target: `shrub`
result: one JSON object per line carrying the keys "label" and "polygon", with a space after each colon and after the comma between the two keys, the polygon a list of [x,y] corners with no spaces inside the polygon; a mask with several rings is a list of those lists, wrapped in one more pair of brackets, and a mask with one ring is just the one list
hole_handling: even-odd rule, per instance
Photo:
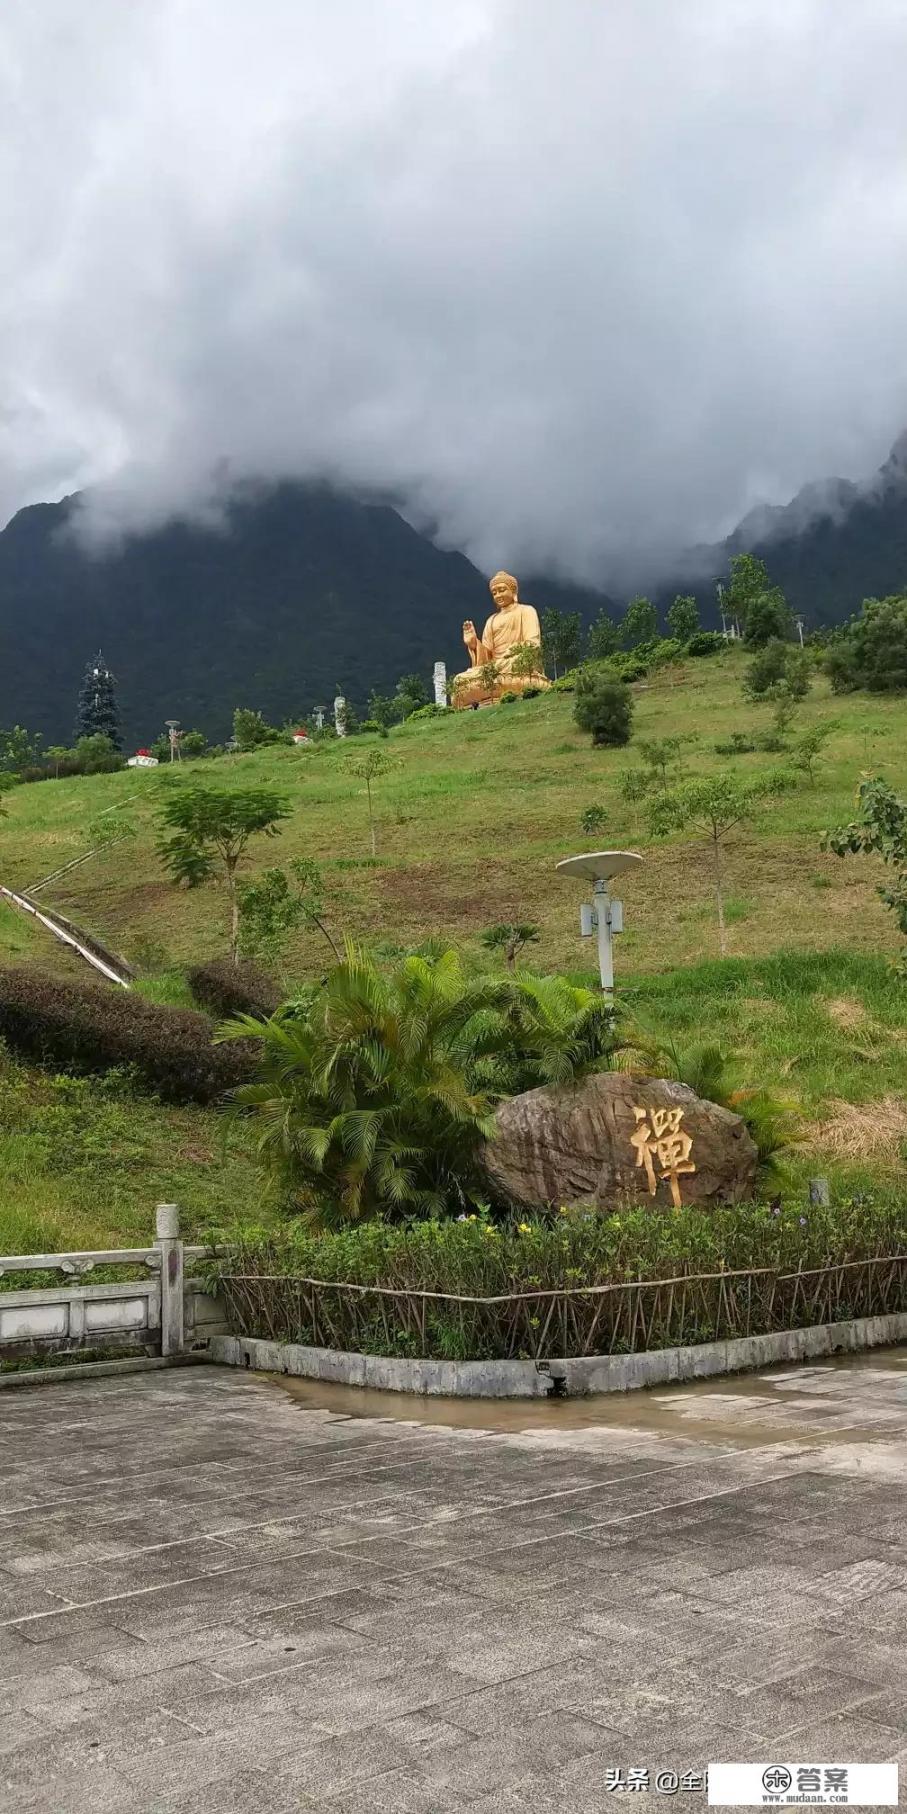
{"label": "shrub", "polygon": [[725,639],[720,633],[707,631],[700,631],[690,638],[686,646],[687,655],[699,658],[712,656],[727,649],[727,644]]}
{"label": "shrub", "polygon": [[614,667],[616,677],[628,684],[641,680],[646,676],[649,670],[649,662],[638,650],[630,654],[620,656],[615,660]]}
{"label": "shrub", "polygon": [[[543,689],[536,686],[530,686],[523,689],[522,699],[533,699],[541,696]],[[563,677],[560,681],[553,683],[561,690],[573,690],[567,684],[567,677]]]}
{"label": "shrub", "polygon": [[882,599],[864,600],[861,615],[834,636],[827,653],[825,665],[836,693],[862,687],[872,691],[889,691],[907,688],[907,590]]}
{"label": "shrub", "polygon": [[[617,1215],[580,1212],[495,1225],[481,1214],[451,1223],[417,1221],[402,1228],[376,1223],[335,1234],[314,1235],[297,1227],[275,1233],[250,1229],[219,1266],[234,1328],[241,1334],[370,1352],[466,1359],[564,1353],[562,1317],[510,1294],[617,1285],[612,1297],[572,1297],[567,1352],[608,1352],[681,1345],[889,1310],[904,1302],[899,1280],[886,1285],[886,1266],[848,1272],[848,1264],[903,1253],[904,1217],[900,1206],[863,1200],[801,1214],[798,1206],[685,1207],[669,1215],[633,1208]],[[438,1293],[434,1298],[376,1297],[333,1287],[301,1292],[294,1281],[303,1278],[379,1286],[393,1293]],[[709,1276],[699,1292],[631,1292],[629,1284],[689,1275]],[[807,1283],[811,1269],[843,1268],[817,1281],[814,1299]]]}
{"label": "shrub", "polygon": [[651,654],[651,661],[654,666],[664,666],[681,659],[685,652],[685,644],[679,639],[675,637],[661,639],[655,644]]}
{"label": "shrub", "polygon": [[424,720],[442,716],[444,709],[434,702],[430,702],[419,706],[405,714],[407,722]]}
{"label": "shrub", "polygon": [[237,965],[226,959],[216,959],[191,967],[187,973],[187,980],[193,997],[198,1005],[220,1019],[243,1013],[265,1017],[273,1014],[280,1005],[282,993],[268,973],[249,960],[243,960]]}
{"label": "shrub", "polygon": [[188,758],[197,758],[205,755],[208,748],[207,738],[203,732],[189,729],[182,734],[180,741],[180,748],[183,755]]}
{"label": "shrub", "polygon": [[621,680],[607,678],[600,670],[593,669],[586,672],[581,670],[578,677],[574,719],[579,728],[592,733],[593,746],[622,746],[629,743],[633,712],[633,700],[628,688]]}
{"label": "shrub", "polygon": [[716,742],[713,747],[716,754],[726,756],[734,756],[756,752],[757,745],[755,740],[751,735],[737,731],[732,733],[729,739]]}
{"label": "shrub", "polygon": [[236,745],[241,752],[248,752],[256,748],[285,741],[284,734],[277,728],[268,724],[260,711],[239,707],[234,710],[233,721],[233,733]]}
{"label": "shrub", "polygon": [[124,758],[116,749],[111,738],[103,733],[95,733],[78,738],[76,749],[76,757],[79,764],[79,772],[86,775],[119,771],[124,767]]}
{"label": "shrub", "polygon": [[[519,695],[512,691],[505,691],[500,697],[499,704],[511,705],[519,702]],[[536,695],[540,689],[534,689]]]}
{"label": "shrub", "polygon": [[810,687],[810,661],[805,651],[778,638],[771,638],[760,648],[749,665],[744,682],[744,691],[751,698],[777,697],[775,689],[783,687],[791,699],[798,700],[804,698]]}
{"label": "shrub", "polygon": [[212,1044],[212,1021],[198,1012],[162,1007],[121,988],[100,989],[92,985],[65,981],[47,972],[23,968],[0,970],[0,1036],[16,1051],[37,1060],[91,1072],[129,1064],[148,1085],[169,1101],[214,1101],[249,1076],[257,1051],[249,1040],[226,1048]]}

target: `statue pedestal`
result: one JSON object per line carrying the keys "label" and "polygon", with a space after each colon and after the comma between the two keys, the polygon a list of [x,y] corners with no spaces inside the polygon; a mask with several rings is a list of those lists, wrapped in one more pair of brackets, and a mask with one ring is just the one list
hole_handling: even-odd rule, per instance
{"label": "statue pedestal", "polygon": [[522,694],[530,689],[545,690],[552,684],[543,674],[528,677],[505,675],[490,688],[485,685],[478,670],[474,677],[470,674],[455,679],[450,707],[458,711],[476,704],[481,706],[497,704],[505,692]]}

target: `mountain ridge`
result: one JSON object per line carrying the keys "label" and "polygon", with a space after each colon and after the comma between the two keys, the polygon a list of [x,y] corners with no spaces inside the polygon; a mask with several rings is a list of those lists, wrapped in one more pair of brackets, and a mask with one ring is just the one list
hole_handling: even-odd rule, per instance
{"label": "mountain ridge", "polygon": [[[428,680],[435,660],[444,660],[450,674],[466,663],[459,629],[464,617],[483,622],[490,608],[486,579],[462,553],[441,550],[386,501],[345,496],[325,484],[286,483],[235,497],[220,528],[180,520],[125,538],[113,548],[90,550],[66,530],[80,505],[80,495],[24,507],[0,533],[0,724],[20,723],[41,731],[47,743],[71,740],[78,687],[86,660],[100,647],[115,673],[127,744],[149,742],[172,716],[218,740],[228,736],[233,707],[248,704],[278,721],[330,703],[338,689],[361,706],[372,688],[389,691],[402,673],[417,670]],[[763,556],[794,609],[815,627],[850,617],[866,596],[883,595],[907,585],[907,430],[877,473],[862,485],[835,478],[808,484],[785,506],[757,506],[723,542],[688,550],[653,591],[662,611],[677,591],[694,591],[707,624],[717,622],[714,580],[726,574],[732,555],[746,549]],[[576,609],[587,623],[602,606],[615,609],[606,592],[520,572],[521,594],[538,608]]]}

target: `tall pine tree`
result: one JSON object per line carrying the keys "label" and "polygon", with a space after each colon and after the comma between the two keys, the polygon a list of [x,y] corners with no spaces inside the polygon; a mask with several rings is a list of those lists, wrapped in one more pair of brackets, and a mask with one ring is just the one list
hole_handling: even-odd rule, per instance
{"label": "tall pine tree", "polygon": [[100,652],[87,666],[79,696],[76,738],[103,734],[109,738],[114,748],[119,750],[122,746],[120,717],[115,695],[115,681]]}

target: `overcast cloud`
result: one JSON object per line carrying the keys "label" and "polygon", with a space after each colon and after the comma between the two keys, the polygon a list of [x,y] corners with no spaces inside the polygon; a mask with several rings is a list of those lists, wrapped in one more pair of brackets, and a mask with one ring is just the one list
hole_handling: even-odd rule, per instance
{"label": "overcast cloud", "polygon": [[907,7],[902,0],[140,0],[5,0],[0,21],[0,513],[91,484],[93,528],[143,526],[175,512],[210,512],[231,482],[313,475],[394,491],[414,518],[479,562],[608,580],[647,554],[722,535],[758,500],[783,501],[814,476],[869,474],[907,423]]}

